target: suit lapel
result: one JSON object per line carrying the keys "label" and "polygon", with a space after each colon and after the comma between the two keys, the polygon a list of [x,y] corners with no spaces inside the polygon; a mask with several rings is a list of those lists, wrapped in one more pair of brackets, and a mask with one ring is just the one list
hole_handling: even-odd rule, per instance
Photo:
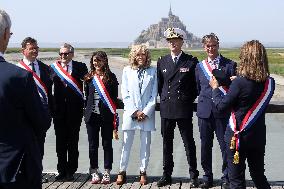
{"label": "suit lapel", "polygon": [[141,96],[144,94],[145,90],[149,83],[151,76],[151,68],[150,70],[149,68],[145,70],[145,73],[142,86],[141,92]]}
{"label": "suit lapel", "polygon": [[173,70],[171,74],[169,75],[169,79],[173,77],[180,69],[180,68],[184,66],[185,63],[186,65],[186,61],[184,61],[185,57],[185,53],[184,55],[183,51],[177,63],[177,65],[175,65]]}

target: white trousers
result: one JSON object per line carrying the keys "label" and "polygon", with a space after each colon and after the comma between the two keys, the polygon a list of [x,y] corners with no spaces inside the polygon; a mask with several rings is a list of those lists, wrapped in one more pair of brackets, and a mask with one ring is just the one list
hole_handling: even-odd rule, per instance
{"label": "white trousers", "polygon": [[[150,154],[151,135],[151,131],[144,131],[140,130],[140,171],[144,172],[145,171],[146,171],[148,165]],[[123,131],[123,140],[121,156],[120,161],[120,171],[126,171],[126,168],[127,170],[129,160],[131,148],[133,143],[135,132],[135,130],[127,130]]]}

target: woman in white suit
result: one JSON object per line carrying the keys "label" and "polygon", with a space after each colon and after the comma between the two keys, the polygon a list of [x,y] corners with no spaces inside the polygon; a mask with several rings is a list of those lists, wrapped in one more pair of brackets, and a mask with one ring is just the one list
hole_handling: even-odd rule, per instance
{"label": "woman in white suit", "polygon": [[142,185],[147,184],[146,170],[149,161],[151,138],[151,131],[155,131],[155,109],[157,93],[157,77],[156,68],[151,66],[151,57],[149,51],[145,45],[137,45],[133,46],[129,55],[129,59],[130,65],[125,67],[123,70],[121,92],[124,105],[124,110],[122,127],[123,133],[123,140],[120,164],[120,171],[118,175],[116,183],[120,186],[126,182],[126,171],[128,164],[131,148],[134,138],[135,130],[140,130],[140,182]]}

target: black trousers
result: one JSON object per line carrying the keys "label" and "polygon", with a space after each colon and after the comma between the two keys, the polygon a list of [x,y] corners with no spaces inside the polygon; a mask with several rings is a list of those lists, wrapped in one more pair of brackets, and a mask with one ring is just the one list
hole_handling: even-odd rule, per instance
{"label": "black trousers", "polygon": [[58,159],[57,169],[59,173],[65,174],[70,173],[68,174],[73,174],[77,171],[78,165],[78,160],[79,154],[78,147],[79,135],[82,117],[81,118],[75,117],[71,115],[66,115],[66,116],[54,119],[54,124],[56,139],[56,151]]}
{"label": "black trousers", "polygon": [[246,166],[245,162],[247,159],[250,175],[257,189],[267,189],[271,188],[264,173],[265,171],[264,167],[265,145],[257,145],[251,146],[249,147],[245,142],[241,141],[239,152],[239,163],[234,165],[233,161],[235,150],[231,150],[230,147],[230,142],[232,135],[232,134],[229,135],[227,130],[225,135],[226,147],[226,151],[228,155],[228,168],[230,184],[230,189],[244,189],[246,188],[245,177],[245,172]]}
{"label": "black trousers", "polygon": [[224,183],[225,182],[229,183],[227,165],[227,157],[226,153],[225,146],[224,136],[228,122],[228,118],[214,118],[212,114],[211,115],[208,119],[202,118],[198,118],[198,122],[200,135],[201,143],[201,164],[204,171],[204,175],[203,177],[204,181],[209,182],[213,182],[212,163],[212,149],[213,145],[214,133],[215,132],[220,148],[222,155],[223,164],[222,165],[222,171],[223,175],[221,179]]}
{"label": "black trousers", "polygon": [[89,151],[90,167],[91,169],[95,169],[99,167],[98,164],[98,158],[99,138],[99,133],[101,129],[101,132],[102,144],[104,152],[104,168],[107,169],[112,169],[113,157],[112,139],[113,135],[113,124],[111,118],[110,120],[106,120],[102,119],[101,115],[93,113],[92,112],[89,122],[86,123],[89,145]]}
{"label": "black trousers", "polygon": [[189,166],[189,173],[191,178],[196,178],[200,175],[197,169],[196,151],[196,147],[195,142],[193,136],[193,129],[192,118],[184,119],[171,119],[161,118],[161,132],[163,139],[163,166],[164,174],[167,175],[171,176],[173,171],[174,164],[173,159],[173,148],[174,130],[177,124],[183,141]]}

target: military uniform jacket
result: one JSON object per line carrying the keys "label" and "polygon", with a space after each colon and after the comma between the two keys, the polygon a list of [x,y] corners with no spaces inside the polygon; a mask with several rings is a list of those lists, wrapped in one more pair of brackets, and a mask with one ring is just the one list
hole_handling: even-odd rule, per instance
{"label": "military uniform jacket", "polygon": [[[216,118],[224,118],[229,117],[230,112],[218,111],[216,109],[212,100],[212,89],[207,78],[206,77],[200,66],[202,63],[201,61],[196,67],[195,75],[196,75],[197,90],[199,95],[198,100],[197,109],[197,113],[196,115],[200,118],[209,118],[212,112],[214,116]],[[224,71],[227,77],[230,77],[236,75],[236,63],[233,61],[222,56],[221,56],[219,64],[219,69],[220,69]]]}
{"label": "military uniform jacket", "polygon": [[174,119],[185,118],[191,118],[193,114],[193,103],[197,95],[195,76],[195,67],[198,62],[197,58],[182,52],[182,53],[176,65],[174,63],[170,54],[160,58],[157,63],[158,88],[158,92],[160,97],[160,113],[162,118]]}

